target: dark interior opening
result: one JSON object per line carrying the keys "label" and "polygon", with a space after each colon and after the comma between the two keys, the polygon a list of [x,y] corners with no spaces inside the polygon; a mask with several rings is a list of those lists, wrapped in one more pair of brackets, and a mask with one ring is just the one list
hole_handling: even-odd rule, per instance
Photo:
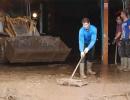
{"label": "dark interior opening", "polygon": [[101,26],[100,21],[100,4],[99,2],[95,0],[87,1],[88,0],[84,1],[80,0],[82,1],[76,1],[78,2],[72,1],[64,1],[52,2],[48,2],[46,5],[47,18],[44,18],[48,21],[47,23],[45,19],[44,21],[48,27],[45,28],[48,28],[44,30],[48,35],[59,36],[60,36],[63,41],[71,48],[72,48],[72,51],[69,60],[76,61],[79,57],[78,40],[78,34],[79,30],[82,25],[81,23],[81,19],[84,17],[88,17],[90,19],[91,23],[92,24],[96,26],[98,30],[98,37],[96,45],[95,54],[94,53],[95,57],[94,55],[95,60],[100,60],[101,52],[101,34],[100,30]]}
{"label": "dark interior opening", "polygon": [[[112,62],[112,64],[116,62],[114,62],[115,60],[115,49],[116,45],[114,44],[113,46],[112,42],[113,42],[116,30],[116,18],[117,14],[121,9],[122,11],[122,1],[120,0],[109,0],[109,33],[108,31],[109,35],[109,54],[108,52],[109,56],[109,61],[110,65]],[[120,62],[119,55],[118,56],[117,61]]]}

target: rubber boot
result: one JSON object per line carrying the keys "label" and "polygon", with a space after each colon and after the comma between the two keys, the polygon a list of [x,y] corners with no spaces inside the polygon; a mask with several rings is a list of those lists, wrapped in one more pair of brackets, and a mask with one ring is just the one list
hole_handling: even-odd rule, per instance
{"label": "rubber boot", "polygon": [[127,68],[124,69],[124,71],[130,71],[130,58],[127,58]]}
{"label": "rubber boot", "polygon": [[129,60],[128,62],[129,58],[125,57],[124,60],[124,71],[128,71],[128,66]]}
{"label": "rubber boot", "polygon": [[128,58],[128,68],[127,68],[129,72],[130,70],[130,58]]}
{"label": "rubber boot", "polygon": [[128,62],[126,62],[126,58],[125,57],[121,57],[121,64],[118,68],[117,66],[118,70],[120,70],[121,71],[127,68],[127,65],[124,65]]}
{"label": "rubber boot", "polygon": [[87,74],[94,75],[97,73],[93,71],[92,70],[92,62],[87,62]]}
{"label": "rubber boot", "polygon": [[121,65],[123,68],[125,64],[124,63],[124,57],[121,57]]}
{"label": "rubber boot", "polygon": [[85,77],[86,79],[86,76],[84,72],[85,66],[84,68],[85,64],[84,63],[80,63],[79,70],[80,74],[80,78],[84,79]]}
{"label": "rubber boot", "polygon": [[124,68],[127,68],[128,64],[128,58],[126,57],[124,57]]}

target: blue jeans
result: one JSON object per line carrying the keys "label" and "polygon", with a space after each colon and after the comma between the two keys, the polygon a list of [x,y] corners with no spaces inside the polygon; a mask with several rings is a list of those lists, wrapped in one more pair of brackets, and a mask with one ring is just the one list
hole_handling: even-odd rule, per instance
{"label": "blue jeans", "polygon": [[122,40],[120,41],[120,45],[118,47],[119,56],[122,57],[126,57],[130,58],[130,39],[126,39],[128,40]]}

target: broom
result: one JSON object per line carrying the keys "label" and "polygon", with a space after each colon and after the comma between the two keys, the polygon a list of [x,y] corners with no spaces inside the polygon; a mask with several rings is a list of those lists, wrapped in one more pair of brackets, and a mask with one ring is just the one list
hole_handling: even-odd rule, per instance
{"label": "broom", "polygon": [[73,79],[74,75],[76,72],[79,66],[79,65],[84,57],[80,58],[80,59],[73,72],[71,76],[69,77],[71,78],[66,78],[58,79],[57,82],[59,85],[70,86],[74,86],[79,87],[89,84],[87,82],[83,82],[82,80],[77,79]]}

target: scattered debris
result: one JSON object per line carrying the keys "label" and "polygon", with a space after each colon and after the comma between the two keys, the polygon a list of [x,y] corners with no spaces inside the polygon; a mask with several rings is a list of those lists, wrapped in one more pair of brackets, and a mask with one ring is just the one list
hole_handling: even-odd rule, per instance
{"label": "scattered debris", "polygon": [[122,100],[130,100],[130,95],[129,97],[130,92],[126,93],[120,94],[106,95],[98,97],[96,96],[87,97],[87,100],[119,100],[115,98],[120,97],[118,98],[124,97],[124,99]]}
{"label": "scattered debris", "polygon": [[73,79],[63,78],[61,79],[57,79],[57,83],[60,85],[69,86],[73,86],[80,87],[88,84],[88,82],[76,79]]}

